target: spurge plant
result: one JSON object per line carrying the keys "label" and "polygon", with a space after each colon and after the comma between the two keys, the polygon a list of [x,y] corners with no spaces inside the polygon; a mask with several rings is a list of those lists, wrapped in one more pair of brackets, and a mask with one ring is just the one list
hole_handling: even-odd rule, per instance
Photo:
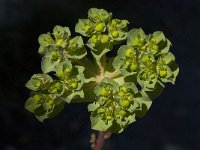
{"label": "spurge plant", "polygon": [[[179,71],[174,55],[170,51],[171,43],[160,30],[150,34],[145,34],[141,28],[134,28],[129,31],[127,26],[129,23],[127,20],[113,19],[112,14],[103,9],[91,8],[88,12],[88,19],[80,19],[75,27],[75,31],[83,36],[80,36],[72,37],[69,27],[55,26],[52,33],[50,32],[40,35],[38,40],[40,45],[38,52],[42,57],[41,65],[42,73],[34,74],[25,86],[31,90],[30,96],[25,104],[25,108],[34,114],[36,118],[40,121],[54,117],[62,111],[66,103],[88,103],[88,110],[91,114],[90,118],[91,122],[91,128],[100,132],[99,136],[104,136],[110,133],[121,133],[130,124],[136,121],[136,119],[144,116],[149,109],[153,100],[162,93],[166,83],[170,83],[174,84]],[[93,143],[94,150],[102,141],[98,141]],[[109,54],[117,52],[117,57],[108,57]]]}

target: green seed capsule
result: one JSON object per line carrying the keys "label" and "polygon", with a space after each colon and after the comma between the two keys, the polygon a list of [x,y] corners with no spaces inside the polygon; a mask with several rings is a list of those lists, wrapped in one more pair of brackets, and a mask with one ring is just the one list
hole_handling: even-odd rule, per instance
{"label": "green seed capsule", "polygon": [[121,106],[124,108],[128,108],[130,106],[130,102],[127,100],[125,100],[121,102]]}
{"label": "green seed capsule", "polygon": [[136,71],[137,69],[137,65],[133,64],[131,64],[130,69],[130,71]]}
{"label": "green seed capsule", "polygon": [[119,37],[119,32],[118,31],[114,31],[111,33],[114,38],[115,38]]}
{"label": "green seed capsule", "polygon": [[119,113],[124,117],[124,115],[125,117],[127,113],[125,112],[127,111],[122,110],[121,109]]}
{"label": "green seed capsule", "polygon": [[96,43],[97,41],[97,36],[95,35],[93,35],[91,39],[92,44],[93,43]]}
{"label": "green seed capsule", "polygon": [[152,48],[157,51],[158,49],[158,45],[153,45],[153,47]]}
{"label": "green seed capsule", "polygon": [[112,118],[112,116],[108,115],[106,117],[107,120],[111,120]]}
{"label": "green seed capsule", "polygon": [[109,38],[107,35],[103,35],[101,39],[101,43],[105,44],[106,43],[108,42]]}
{"label": "green seed capsule", "polygon": [[63,71],[62,70],[58,70],[56,73],[56,75],[60,78],[64,77],[63,76]]}
{"label": "green seed capsule", "polygon": [[87,32],[90,28],[89,24],[88,26],[87,24],[84,28],[85,31]]}
{"label": "green seed capsule", "polygon": [[145,73],[143,73],[141,77],[144,81],[145,80],[147,79],[147,74]]}
{"label": "green seed capsule", "polygon": [[150,77],[152,79],[156,78],[155,77],[155,74],[151,74]]}
{"label": "green seed capsule", "polygon": [[167,71],[165,70],[161,70],[159,73],[160,77],[163,78],[167,76]]}
{"label": "green seed capsule", "polygon": [[132,50],[131,48],[127,50],[125,54],[126,57],[132,57],[133,52],[133,48]]}
{"label": "green seed capsule", "polygon": [[95,28],[96,31],[99,32],[103,30],[104,28],[104,24],[102,23],[98,23]]}
{"label": "green seed capsule", "polygon": [[144,55],[143,57],[142,55],[141,61],[144,62],[148,62],[150,59],[149,55]]}
{"label": "green seed capsule", "polygon": [[73,82],[70,84],[73,89],[76,89],[78,85],[78,83],[74,81],[75,82]]}
{"label": "green seed capsule", "polygon": [[54,99],[53,101],[52,99],[48,101],[48,104],[53,105],[54,103]]}
{"label": "green seed capsule", "polygon": [[41,97],[40,95],[36,94],[33,96],[33,100],[34,99],[36,103],[40,101]]}

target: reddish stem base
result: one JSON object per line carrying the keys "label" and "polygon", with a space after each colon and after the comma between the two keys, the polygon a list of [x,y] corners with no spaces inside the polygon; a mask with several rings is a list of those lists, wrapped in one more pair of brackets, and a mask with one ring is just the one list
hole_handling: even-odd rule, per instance
{"label": "reddish stem base", "polygon": [[93,150],[101,150],[101,148],[102,148],[105,141],[105,137],[106,133],[107,132],[99,131],[98,137],[96,141],[95,146],[94,145]]}

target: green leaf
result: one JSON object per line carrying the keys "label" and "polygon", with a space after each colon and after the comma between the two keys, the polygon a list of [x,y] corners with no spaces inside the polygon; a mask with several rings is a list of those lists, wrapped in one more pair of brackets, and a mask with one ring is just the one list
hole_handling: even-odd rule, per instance
{"label": "green leaf", "polygon": [[79,20],[75,27],[75,32],[79,33],[84,36],[90,37],[92,33],[94,30],[94,24],[88,19],[79,19]]}
{"label": "green leaf", "polygon": [[154,87],[155,88],[150,88],[146,87],[142,88],[142,92],[148,95],[148,97],[152,98],[150,99],[155,99],[162,94],[163,91],[165,86],[164,85],[164,84],[159,81],[157,82],[156,83]]}
{"label": "green leaf", "polygon": [[67,57],[71,59],[81,59],[85,56],[87,55],[87,51],[85,49],[83,41],[81,36],[77,36],[73,38],[69,41],[69,46],[67,50]]}
{"label": "green leaf", "polygon": [[38,50],[38,53],[41,55],[45,55],[47,51],[49,48],[44,46],[40,46]]}
{"label": "green leaf", "polygon": [[88,79],[85,80],[85,82],[82,87],[84,94],[84,99],[81,101],[86,102],[93,102],[96,96],[94,92],[94,88],[97,86],[96,79],[97,78],[91,78],[91,81],[89,82],[87,81]]}
{"label": "green leaf", "polygon": [[51,45],[55,43],[54,42],[53,38],[52,38],[50,33],[46,33],[48,34],[43,34],[39,36],[38,41],[40,45],[46,47]]}
{"label": "green leaf", "polygon": [[123,31],[127,31],[127,25],[130,23],[128,22],[130,21],[126,20],[112,19],[110,23],[108,24],[108,28],[112,30],[113,28],[116,29],[122,29]]}
{"label": "green leaf", "polygon": [[52,58],[47,57],[43,57],[42,60],[41,64],[41,68],[43,73],[48,73],[54,71],[55,71],[55,67],[60,63],[60,60],[55,60],[57,61],[52,60]]}
{"label": "green leaf", "polygon": [[105,35],[107,38],[107,35],[97,34],[98,35],[93,35],[92,38],[89,39],[86,45],[91,49],[91,52],[93,56],[97,61],[97,62],[100,61],[101,57],[106,53],[112,50],[113,46],[111,42],[110,42],[108,38],[107,42],[103,43],[105,42],[102,43],[102,39],[104,39]]}
{"label": "green leaf", "polygon": [[25,86],[29,89],[35,91],[36,91],[42,88],[47,84],[53,81],[53,80],[49,75],[45,74],[34,74],[31,78],[26,84]]}
{"label": "green leaf", "polygon": [[84,94],[83,90],[78,90],[80,91],[74,91],[69,95],[66,97],[61,97],[62,100],[68,103],[83,103],[84,101],[83,102]]}
{"label": "green leaf", "polygon": [[117,83],[112,79],[106,77],[104,78],[103,78],[99,84],[95,87],[94,91],[97,96],[99,96],[99,92],[101,88],[105,86],[105,84],[108,84],[112,86],[115,91],[118,91],[119,87],[118,83]]}
{"label": "green leaf", "polygon": [[112,13],[109,13],[105,10],[104,9],[90,8],[88,12],[88,18],[93,21],[95,22],[106,21],[104,22],[110,21],[108,20],[112,17]]}
{"label": "green leaf", "polygon": [[112,121],[107,121],[109,122],[105,123],[106,122],[100,119],[102,118],[96,117],[91,116],[90,118],[91,122],[91,128],[98,131],[107,131],[112,125]]}
{"label": "green leaf", "polygon": [[53,34],[56,39],[68,39],[69,37],[70,35],[71,37],[71,33],[68,27],[64,27],[57,25],[56,25],[53,30]]}
{"label": "green leaf", "polygon": [[92,111],[92,112],[96,110],[98,110],[96,109],[100,106],[99,103],[97,103],[93,102],[95,103],[90,103],[88,106],[88,111]]}
{"label": "green leaf", "polygon": [[43,112],[39,114],[35,112],[35,117],[41,122],[42,122],[46,119],[49,119],[54,117],[58,115],[64,108],[65,103],[60,98],[56,98],[55,101],[55,102],[52,108],[49,110],[48,111],[44,109],[46,108],[42,107],[44,108],[40,108],[40,111]]}
{"label": "green leaf", "polygon": [[164,36],[163,32],[159,31],[157,31],[153,33],[152,38],[155,38],[156,42],[156,44],[162,41],[165,41],[165,34]]}
{"label": "green leaf", "polygon": [[168,64],[173,61],[175,61],[175,56],[170,52],[167,53],[162,55],[161,56],[163,61],[167,64]]}
{"label": "green leaf", "polygon": [[127,35],[127,45],[128,45],[136,47],[140,47],[144,45],[147,37],[144,32],[141,28],[137,29],[135,28],[131,30],[130,30]]}
{"label": "green leaf", "polygon": [[29,111],[33,113],[34,113],[35,109],[39,108],[41,105],[42,104],[39,104],[31,97],[29,98],[28,99],[25,103],[25,108]]}

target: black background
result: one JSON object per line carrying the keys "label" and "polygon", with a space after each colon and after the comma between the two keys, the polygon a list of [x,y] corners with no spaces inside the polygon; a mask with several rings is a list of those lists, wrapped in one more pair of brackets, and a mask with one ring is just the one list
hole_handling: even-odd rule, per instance
{"label": "black background", "polygon": [[114,135],[105,143],[104,150],[200,150],[200,47],[200,0],[111,0],[0,0],[0,149],[5,150],[89,150],[90,148],[88,141],[91,133],[89,117],[86,104],[74,104],[66,105],[64,111],[54,119],[48,120],[43,123],[38,122],[31,113],[27,112],[24,108],[24,102],[29,96],[29,92],[24,86],[31,76],[35,73],[41,72],[40,67],[41,58],[37,52],[39,46],[37,40],[39,35],[52,30],[55,25],[68,26],[74,34],[74,27],[79,18],[86,18],[88,9],[92,7],[103,8],[109,11],[113,12],[114,18],[125,19],[130,21],[129,29],[136,27],[142,27],[146,33],[151,33],[157,30],[162,30],[171,41],[173,45],[171,50],[175,55],[180,68],[180,72],[175,86],[168,84],[165,89],[163,94],[155,100],[150,110],[146,116],[127,128],[124,132],[118,135]]}

